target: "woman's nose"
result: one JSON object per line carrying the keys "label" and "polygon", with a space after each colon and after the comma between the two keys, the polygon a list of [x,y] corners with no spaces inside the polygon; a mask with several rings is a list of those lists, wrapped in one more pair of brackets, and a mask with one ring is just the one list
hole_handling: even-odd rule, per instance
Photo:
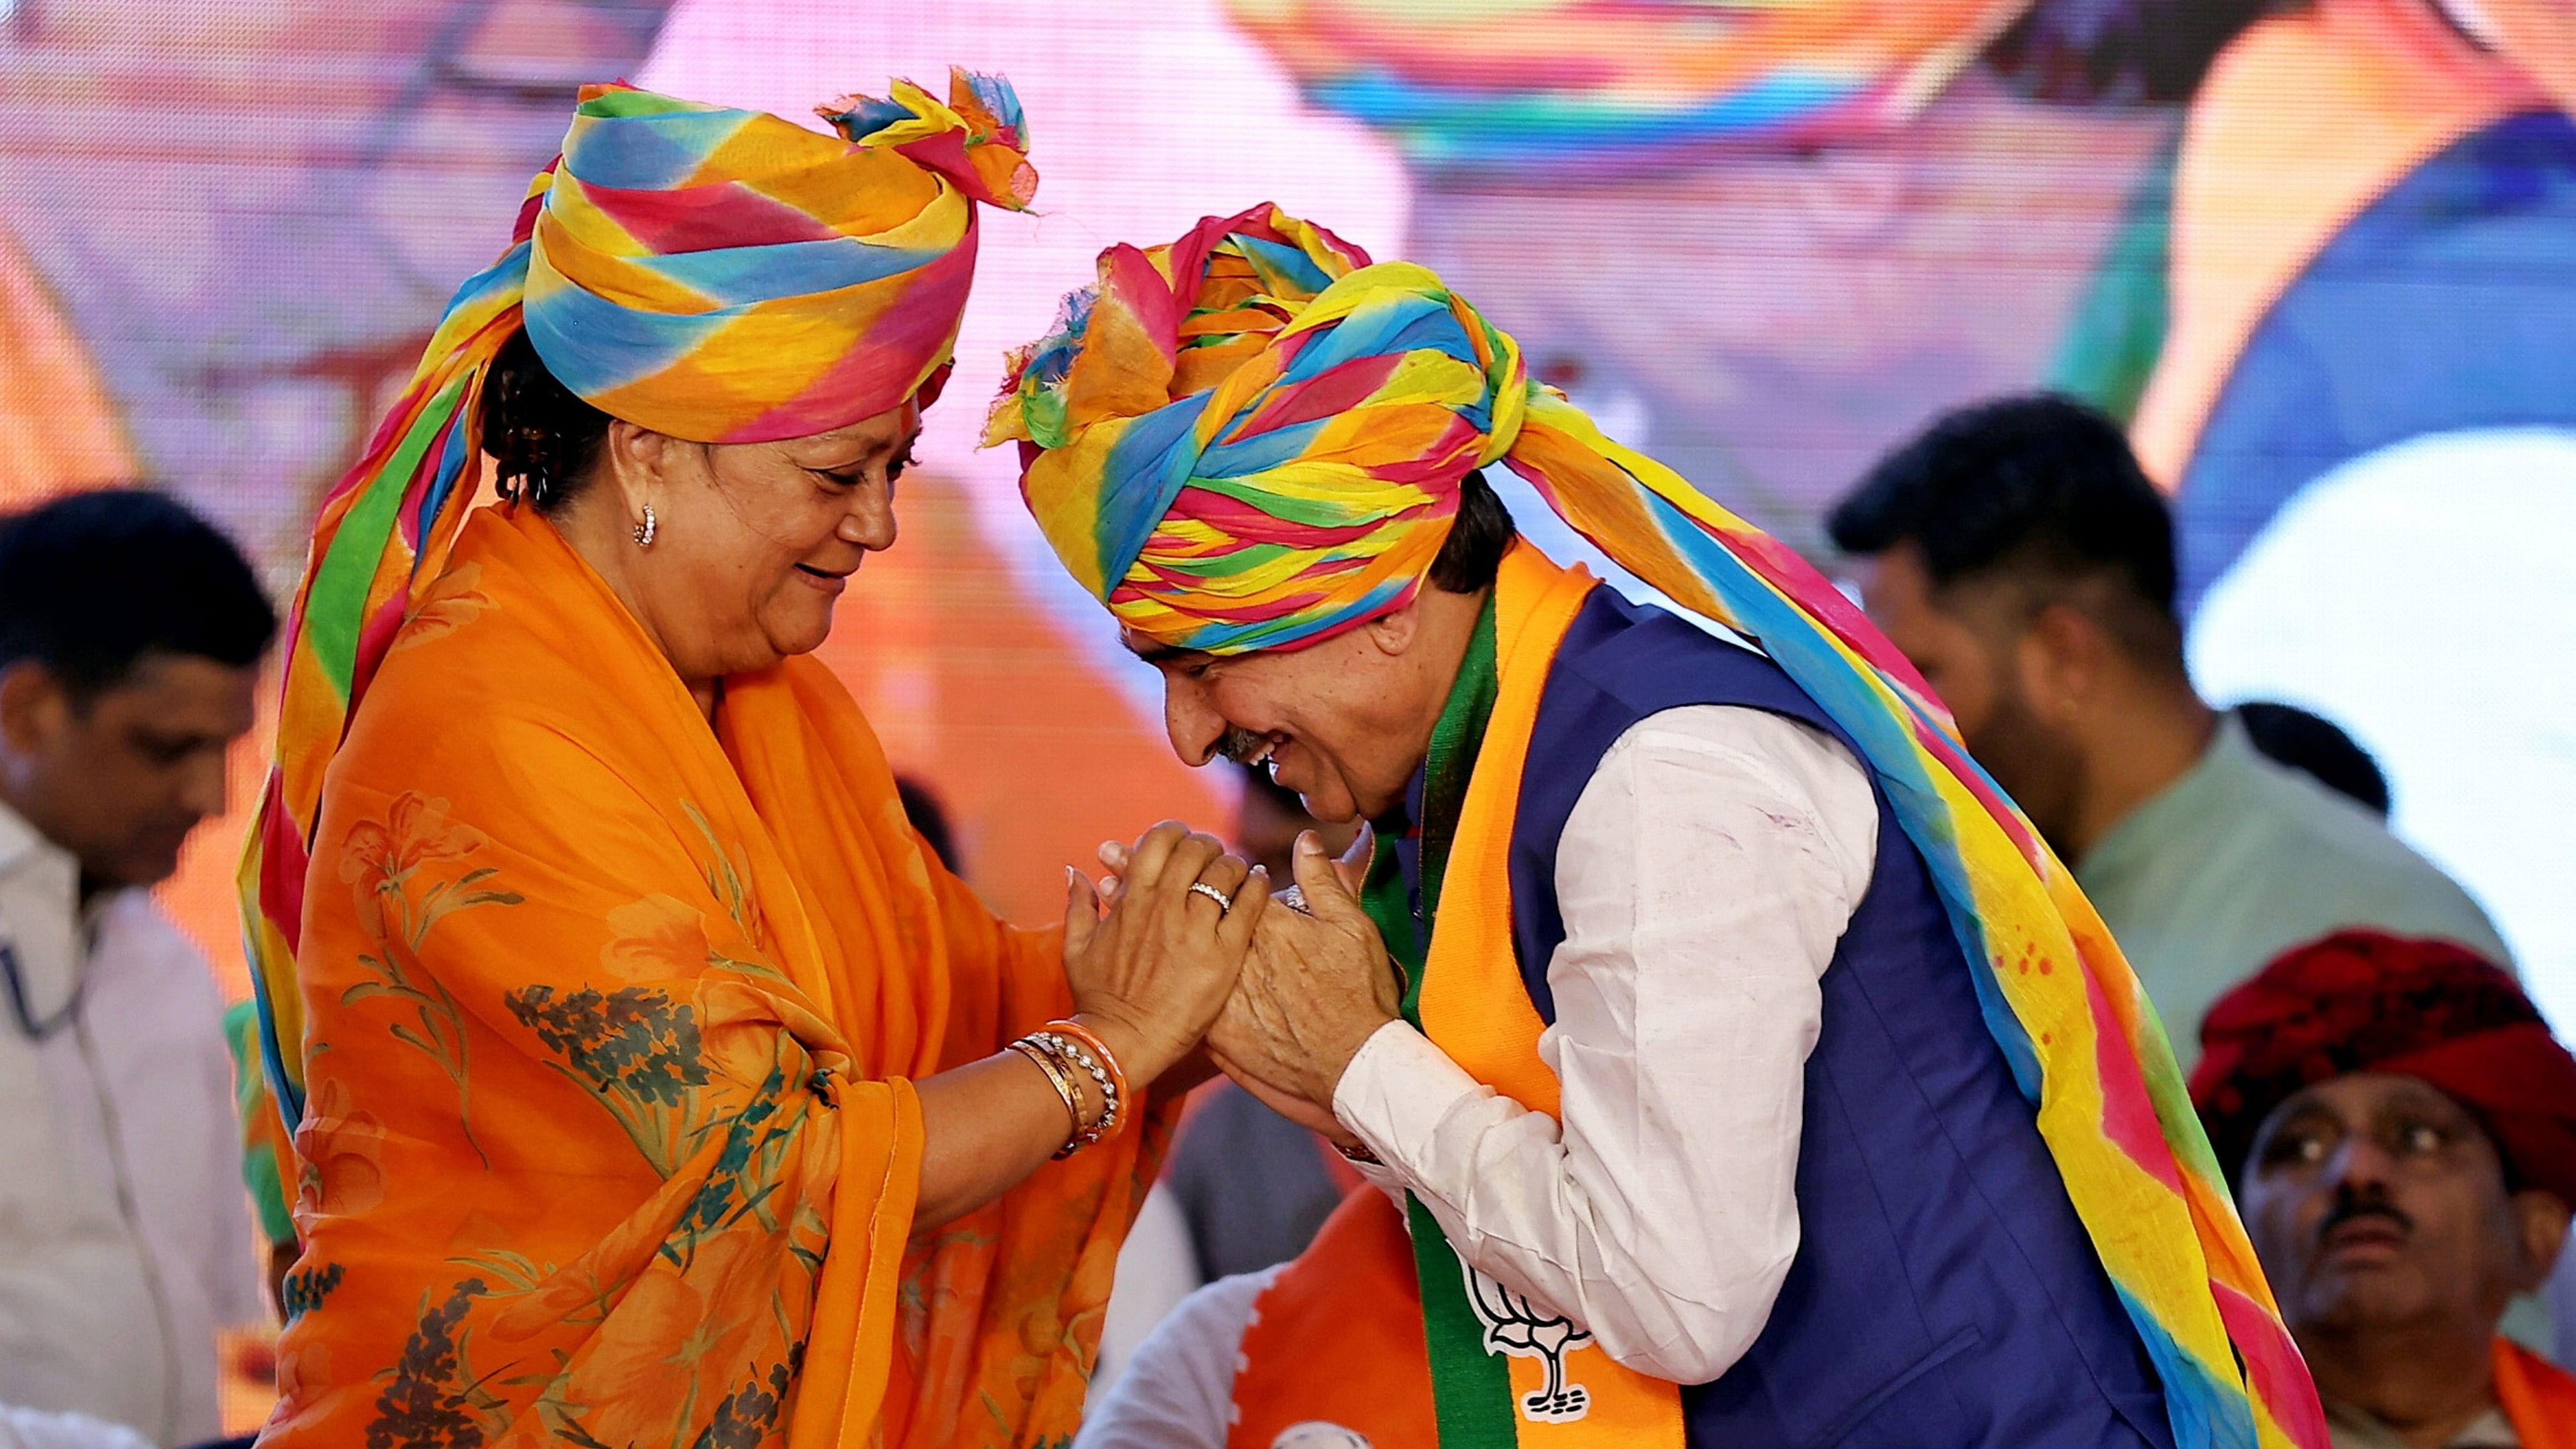
{"label": "woman's nose", "polygon": [[890,488],[872,484],[858,489],[850,507],[838,526],[837,532],[840,539],[871,551],[882,551],[894,545],[898,532]]}

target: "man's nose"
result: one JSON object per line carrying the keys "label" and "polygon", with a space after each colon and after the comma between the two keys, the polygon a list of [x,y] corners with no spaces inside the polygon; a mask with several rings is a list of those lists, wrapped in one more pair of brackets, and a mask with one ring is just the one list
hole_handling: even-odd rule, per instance
{"label": "man's nose", "polygon": [[1194,767],[1206,764],[1212,758],[1227,729],[1222,715],[1209,706],[1201,689],[1192,682],[1166,676],[1165,687],[1167,733],[1176,755],[1185,763]]}
{"label": "man's nose", "polygon": [[2383,1196],[2392,1184],[2394,1163],[2389,1151],[2369,1132],[2351,1132],[2346,1134],[2328,1162],[2327,1180],[2341,1193]]}
{"label": "man's nose", "polygon": [[204,820],[222,816],[227,803],[228,789],[228,761],[226,751],[207,750],[189,764],[181,785],[181,805]]}

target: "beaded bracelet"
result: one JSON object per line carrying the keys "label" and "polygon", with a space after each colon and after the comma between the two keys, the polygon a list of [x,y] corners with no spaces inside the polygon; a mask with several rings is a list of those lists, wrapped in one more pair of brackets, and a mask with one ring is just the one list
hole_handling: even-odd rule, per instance
{"label": "beaded bracelet", "polygon": [[1102,1100],[1102,1110],[1097,1120],[1076,1132],[1080,1145],[1087,1146],[1104,1139],[1116,1131],[1123,1119],[1123,1103],[1118,1082],[1087,1043],[1056,1030],[1040,1030],[1023,1038],[1052,1052],[1071,1069],[1087,1073],[1099,1090]]}
{"label": "beaded bracelet", "polygon": [[1060,1158],[1071,1155],[1083,1142],[1084,1126],[1078,1092],[1065,1067],[1050,1053],[1025,1038],[1008,1043],[1010,1049],[1019,1053],[1037,1065],[1057,1092],[1068,1114],[1069,1128],[1066,1145],[1053,1156]]}
{"label": "beaded bracelet", "polygon": [[1046,1030],[1070,1037],[1085,1046],[1111,1079],[1117,1099],[1122,1102],[1130,1100],[1129,1081],[1115,1055],[1103,1039],[1085,1025],[1074,1019],[1059,1019],[1047,1023]]}

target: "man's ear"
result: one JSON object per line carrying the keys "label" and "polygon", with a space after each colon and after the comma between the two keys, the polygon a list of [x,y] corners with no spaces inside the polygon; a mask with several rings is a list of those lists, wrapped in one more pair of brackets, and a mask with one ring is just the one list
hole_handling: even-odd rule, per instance
{"label": "man's ear", "polygon": [[2108,642],[2096,620],[2072,604],[2052,603],[2042,606],[2019,637],[2015,653],[2024,700],[2043,723],[2061,727],[2073,724],[2090,704],[2098,688]]}
{"label": "man's ear", "polygon": [[2550,1278],[2565,1243],[2570,1225],[2571,1207],[2551,1191],[2528,1187],[2513,1194],[2512,1202],[2523,1249],[2523,1274],[2517,1291],[2534,1291]]}
{"label": "man's ear", "polygon": [[70,695],[54,672],[37,660],[23,659],[0,670],[0,747],[12,756],[23,757],[42,753],[67,727],[74,709]]}
{"label": "man's ear", "polygon": [[1420,636],[1422,626],[1421,611],[1434,586],[1426,584],[1402,607],[1381,615],[1362,626],[1366,636],[1379,652],[1391,657],[1401,656],[1409,651]]}

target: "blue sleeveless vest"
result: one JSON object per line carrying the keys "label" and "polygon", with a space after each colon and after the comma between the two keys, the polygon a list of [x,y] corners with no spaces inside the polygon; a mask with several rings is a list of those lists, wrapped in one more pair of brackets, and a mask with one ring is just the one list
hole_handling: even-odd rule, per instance
{"label": "blue sleeveless vest", "polygon": [[[1808,1063],[1796,1185],[1802,1241],[1764,1331],[1736,1366],[1714,1382],[1682,1390],[1689,1441],[1695,1449],[2016,1449],[2173,1448],[2158,1378],[2087,1240],[2033,1122],[1981,1017],[1967,968],[1924,865],[1881,796],[1875,875],[1823,978],[1821,1035]],[[1849,741],[1773,662],[1601,587],[1587,600],[1560,649],[1541,699],[1510,850],[1516,944],[1524,985],[1543,1020],[1555,1020],[1546,967],[1564,932],[1553,889],[1557,844],[1577,798],[1611,744],[1635,722],[1669,708],[1710,704],[1765,708]]]}

